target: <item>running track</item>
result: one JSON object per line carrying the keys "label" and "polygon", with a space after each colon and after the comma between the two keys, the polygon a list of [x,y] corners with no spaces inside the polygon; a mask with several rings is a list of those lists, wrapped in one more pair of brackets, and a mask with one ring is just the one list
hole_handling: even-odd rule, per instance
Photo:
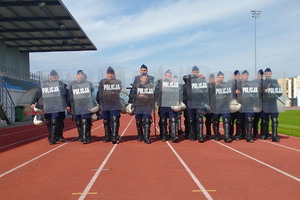
{"label": "running track", "polygon": [[77,133],[74,122],[66,119],[64,136],[67,141],[50,146],[47,139],[47,131],[45,126],[39,127],[32,125],[13,128],[0,129],[0,199],[7,200],[72,200],[83,199],[90,200],[94,199],[151,200],[157,199],[174,200],[217,199],[236,199],[289,200],[300,199],[300,139],[281,135],[281,143],[257,140],[251,144],[244,141],[234,141],[229,144],[222,142],[208,141],[204,143],[193,142],[181,139],[179,143],[161,142],[155,134],[153,125],[151,134],[152,141],[150,145],[136,142],[135,118],[124,114],[121,119],[120,131],[121,139],[120,143],[116,144],[102,142],[104,134],[102,120],[94,122],[92,129],[92,143],[85,145],[76,141]]}

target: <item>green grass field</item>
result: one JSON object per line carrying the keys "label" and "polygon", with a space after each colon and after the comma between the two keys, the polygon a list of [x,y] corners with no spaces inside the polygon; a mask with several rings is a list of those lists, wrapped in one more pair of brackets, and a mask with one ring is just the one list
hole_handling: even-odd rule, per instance
{"label": "green grass field", "polygon": [[[285,112],[281,113],[279,113],[279,119],[278,132],[284,134],[293,136],[300,137],[300,110],[286,110]],[[270,132],[271,132],[271,127],[269,128]]]}

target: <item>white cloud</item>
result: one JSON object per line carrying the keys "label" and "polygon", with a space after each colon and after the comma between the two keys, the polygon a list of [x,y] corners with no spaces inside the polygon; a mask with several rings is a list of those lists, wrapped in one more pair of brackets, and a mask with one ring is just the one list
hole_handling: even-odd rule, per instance
{"label": "white cloud", "polygon": [[258,65],[271,66],[280,69],[282,65],[295,69],[300,73],[299,52],[299,29],[300,18],[299,7],[300,3],[296,0],[291,0],[288,4],[283,0],[254,0],[250,1],[226,0],[215,0],[149,1],[144,1],[148,5],[141,8],[136,6],[141,1],[118,1],[90,0],[82,1],[62,0],[73,16],[98,48],[98,52],[82,52],[33,54],[31,62],[36,66],[54,65],[61,66],[85,66],[89,68],[96,68],[100,65],[104,66],[114,63],[135,67],[139,64],[146,62],[150,65],[167,64],[176,64],[189,65],[201,63],[209,65],[215,69],[222,67],[233,69],[239,66],[251,68],[254,64],[254,38],[253,21],[250,10],[259,9],[263,11],[257,22],[257,57]]}

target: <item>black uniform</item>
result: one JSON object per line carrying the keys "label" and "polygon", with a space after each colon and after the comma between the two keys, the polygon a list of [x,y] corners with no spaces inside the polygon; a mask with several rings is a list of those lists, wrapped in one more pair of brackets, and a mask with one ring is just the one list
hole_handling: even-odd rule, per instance
{"label": "black uniform", "polygon": [[[104,142],[108,142],[112,141],[112,143],[116,144],[119,139],[119,130],[120,122],[119,120],[121,116],[120,114],[121,106],[121,102],[120,95],[122,88],[122,83],[119,79],[113,78],[109,80],[108,78],[104,78],[106,79],[102,79],[99,83],[97,99],[102,109],[102,115],[104,126],[105,133],[105,137]],[[108,76],[109,74],[114,76],[115,73],[112,67],[108,67],[107,72]]]}
{"label": "black uniform", "polygon": [[[45,120],[49,133],[49,137],[48,135],[49,142],[51,145],[56,143],[56,141],[61,141],[64,139],[63,136],[64,122],[63,122],[66,116],[64,111],[58,112],[51,112],[51,110],[55,111],[60,110],[64,110],[66,107],[69,100],[68,96],[68,92],[66,88],[64,83],[60,81],[47,81],[42,83],[41,87],[38,88],[36,93],[31,103],[32,104],[36,104],[36,107],[40,109],[44,109],[44,103],[48,106],[46,110],[43,111],[47,113],[45,113],[44,116]],[[51,99],[50,97],[46,99],[45,97],[43,100],[43,94],[42,96],[43,91],[46,94],[56,93],[56,98],[55,95]],[[57,72],[53,69],[50,73],[50,75],[57,76]],[[54,83],[56,84],[59,87],[53,90],[51,84]],[[45,101],[50,101],[46,103],[42,102]],[[61,99],[62,102],[58,103]],[[49,86],[47,88],[47,86],[49,82]]]}
{"label": "black uniform", "polygon": [[[151,143],[150,138],[151,117],[151,113],[154,105],[154,84],[151,82],[149,82],[148,79],[146,83],[140,83],[140,81],[134,85],[133,83],[133,87],[130,93],[129,103],[132,103],[135,108],[135,114],[136,124],[138,136],[137,141],[140,141],[139,142],[144,140],[145,143],[149,144]],[[147,73],[140,76],[143,76],[148,77]]]}
{"label": "black uniform", "polygon": [[[85,79],[81,80],[72,81],[69,86],[70,94],[70,99],[71,103],[70,104],[72,108],[73,113],[73,118],[76,122],[79,137],[78,140],[79,142],[83,142],[83,144],[87,144],[90,142],[91,136],[91,129],[92,123],[91,118],[92,112],[91,114],[91,109],[95,106],[92,99],[92,95],[94,90],[92,83],[91,83]],[[77,75],[82,74],[86,76],[82,70],[78,70]]]}

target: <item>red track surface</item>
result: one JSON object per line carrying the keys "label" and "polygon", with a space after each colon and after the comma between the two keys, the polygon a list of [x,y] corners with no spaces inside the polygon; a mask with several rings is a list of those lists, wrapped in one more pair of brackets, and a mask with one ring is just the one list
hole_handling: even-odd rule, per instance
{"label": "red track surface", "polygon": [[76,141],[77,133],[74,122],[66,119],[64,136],[67,142],[49,145],[47,138],[47,131],[45,126],[39,127],[32,125],[13,128],[0,129],[0,199],[7,200],[32,200],[113,199],[131,200],[176,199],[180,200],[209,199],[268,199],[272,200],[291,199],[299,199],[300,193],[300,138],[281,136],[281,143],[257,140],[251,144],[244,141],[234,141],[229,144],[222,142],[208,141],[204,143],[193,142],[181,139],[179,143],[165,143],[158,140],[158,136],[154,136],[154,127],[152,127],[152,141],[150,145],[136,142],[136,135],[135,120],[130,115],[123,115],[121,119],[120,134],[124,134],[119,144],[102,143],[104,133],[101,120],[93,123],[92,131],[93,139],[92,143],[85,145]]}

